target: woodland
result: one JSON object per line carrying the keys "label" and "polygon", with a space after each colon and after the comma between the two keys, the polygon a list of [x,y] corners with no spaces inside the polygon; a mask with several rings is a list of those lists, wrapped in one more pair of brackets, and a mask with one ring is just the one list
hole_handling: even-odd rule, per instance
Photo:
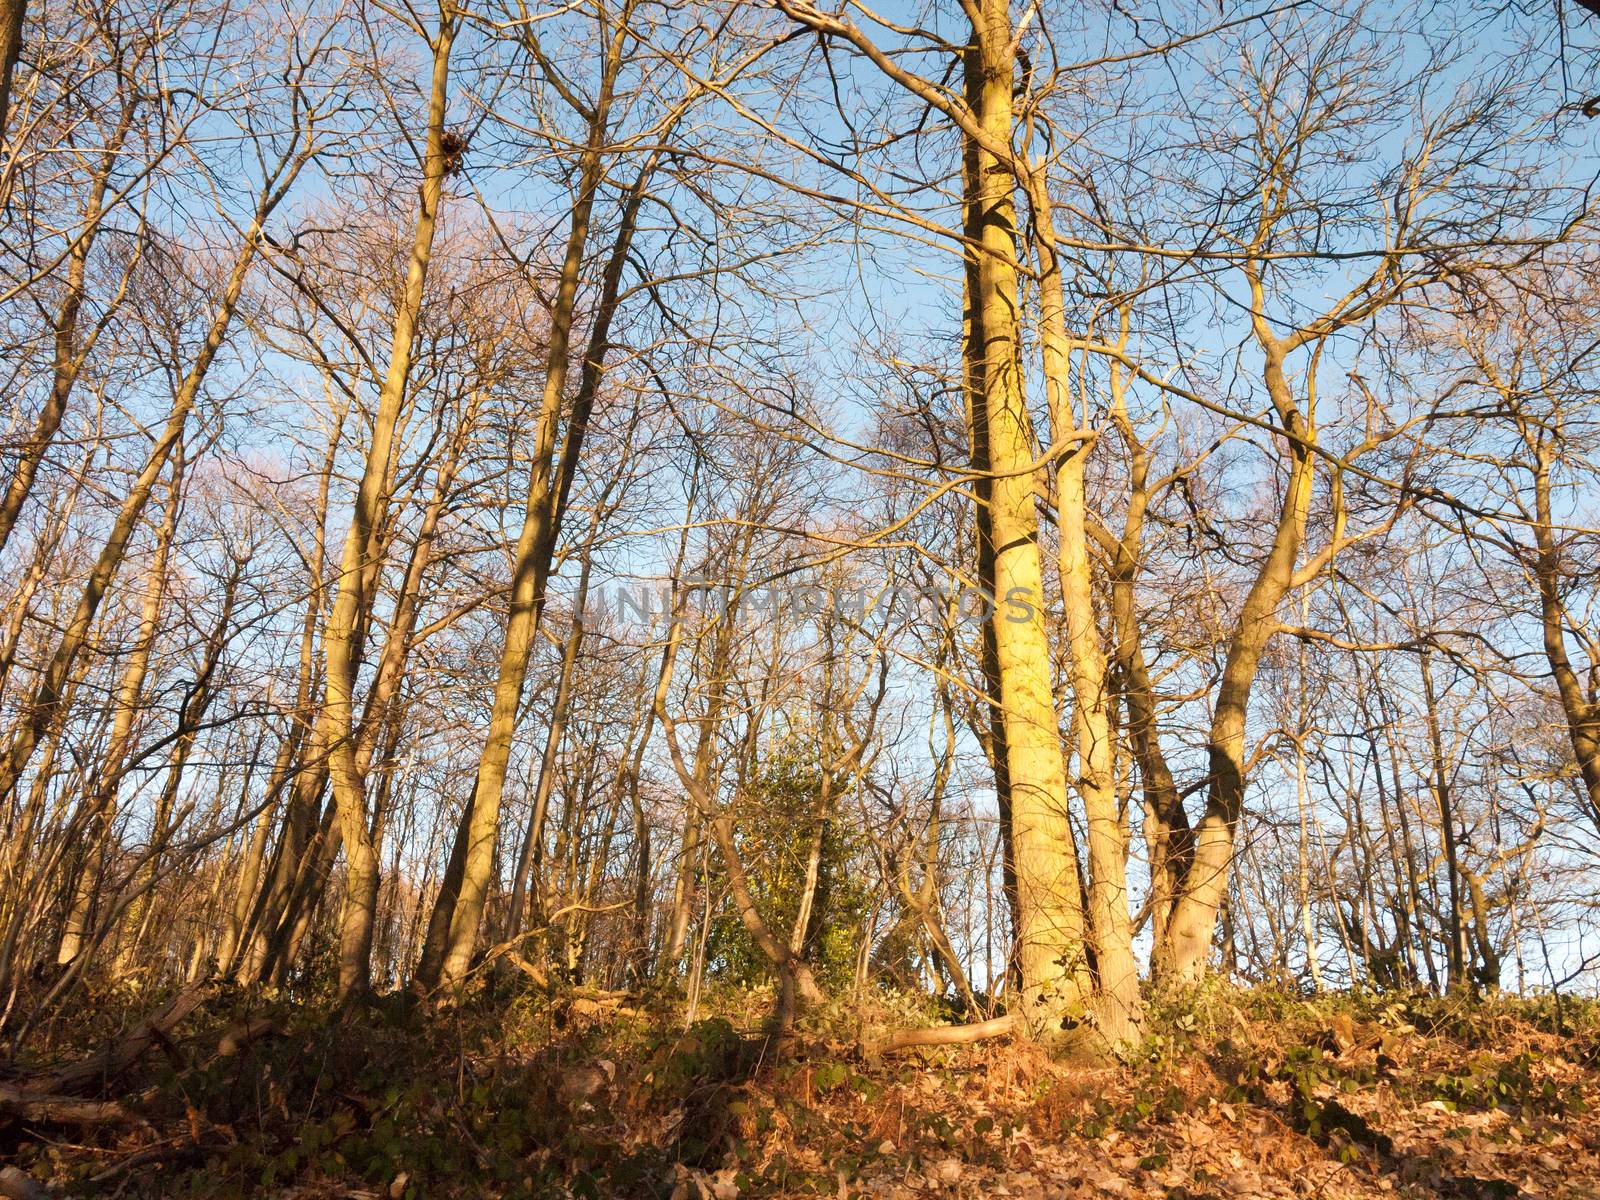
{"label": "woodland", "polygon": [[1120,1197],[1600,1198],[1600,108],[1599,0],[0,0],[0,1197]]}

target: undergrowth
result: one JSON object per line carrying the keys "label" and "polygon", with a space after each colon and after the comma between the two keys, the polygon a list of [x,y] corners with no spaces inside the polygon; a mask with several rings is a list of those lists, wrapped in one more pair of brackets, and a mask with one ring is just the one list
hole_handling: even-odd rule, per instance
{"label": "undergrowth", "polygon": [[[1396,1105],[1426,1106],[1455,1120],[1493,1112],[1505,1137],[1536,1144],[1588,1113],[1600,1038],[1600,1007],[1591,1001],[1347,994],[1309,998],[1209,983],[1184,995],[1152,998],[1142,1041],[1111,1069],[1066,1069],[1028,1046],[988,1043],[876,1059],[862,1051],[872,1029],[939,1019],[937,1007],[920,998],[884,994],[865,1006],[836,1004],[807,1016],[780,1054],[761,1036],[770,996],[756,987],[710,989],[691,1020],[670,996],[647,999],[541,993],[503,982],[444,1012],[393,997],[353,1011],[219,991],[175,1038],[112,1092],[135,1096],[138,1120],[71,1131],[0,1115],[0,1154],[64,1195],[192,1196],[603,1197],[870,1195],[873,1177],[939,1183],[1031,1169],[1045,1148],[1129,1144],[1128,1177],[1212,1179],[1175,1134],[1193,1114],[1261,1114],[1326,1161],[1378,1174],[1402,1169],[1386,1115]],[[247,1017],[264,1031],[231,1054],[214,1053],[220,1032]],[[84,1024],[97,1035],[113,1025],[101,1013]]]}

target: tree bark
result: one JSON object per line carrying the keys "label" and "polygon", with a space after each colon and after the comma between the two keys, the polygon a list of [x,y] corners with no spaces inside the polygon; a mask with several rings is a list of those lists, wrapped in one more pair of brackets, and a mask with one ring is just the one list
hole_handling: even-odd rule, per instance
{"label": "tree bark", "polygon": [[529,659],[539,628],[546,588],[568,496],[603,373],[610,327],[618,302],[621,278],[650,167],[648,162],[628,198],[604,275],[589,344],[559,461],[555,461],[557,432],[561,422],[580,278],[596,199],[602,180],[613,90],[622,62],[632,0],[615,15],[615,29],[607,45],[597,99],[592,107],[561,275],[552,310],[546,373],[522,525],[514,553],[508,614],[489,726],[479,763],[465,874],[453,908],[442,977],[449,984],[463,979],[474,953],[496,859],[496,842],[502,796]]}
{"label": "tree bark", "polygon": [[[1051,655],[1043,619],[1043,594],[1033,471],[1033,437],[1019,365],[1021,349],[1014,193],[1010,167],[980,146],[976,148],[966,203],[969,223],[976,227],[972,338],[982,364],[982,386],[974,397],[974,425],[981,425],[985,458],[975,466],[993,473],[988,507],[994,556],[993,628],[1009,792],[1011,841],[1015,867],[1022,1016],[1034,1037],[1049,1041],[1083,1018],[1089,985],[1076,850],[1068,814],[1065,769],[1051,679]],[[1007,0],[982,0],[965,64],[968,104],[993,143],[1008,144],[1012,133],[1015,53]]]}
{"label": "tree bark", "polygon": [[326,684],[317,741],[327,760],[346,856],[347,885],[340,921],[338,997],[343,1001],[359,997],[370,989],[370,960],[379,869],[378,851],[370,832],[365,782],[359,765],[354,728],[354,694],[363,656],[363,637],[382,566],[379,536],[387,508],[394,439],[404,400],[414,352],[413,346],[437,224],[439,206],[451,157],[444,146],[450,55],[457,19],[447,3],[442,5],[434,40],[427,132],[417,218],[404,288],[394,316],[390,355],[342,556],[338,591],[325,632]]}
{"label": "tree bark", "polygon": [[5,135],[7,131],[15,67],[19,61],[26,14],[26,0],[0,0],[0,151],[7,147]]}
{"label": "tree bark", "polygon": [[183,491],[184,457],[182,444],[177,448],[168,485],[168,496],[146,580],[142,611],[132,648],[118,688],[112,731],[101,760],[96,790],[86,802],[86,829],[83,833],[84,851],[76,874],[73,895],[57,953],[57,963],[69,963],[81,951],[99,875],[94,859],[110,827],[116,795],[122,779],[154,645],[161,606],[166,589],[168,561],[176,531]]}
{"label": "tree bark", "polygon": [[[127,280],[86,336],[80,336],[80,318],[87,293],[87,272],[90,255],[101,226],[107,192],[137,109],[138,99],[128,98],[92,177],[84,208],[82,229],[69,248],[64,293],[52,326],[53,358],[51,388],[29,438],[22,445],[11,478],[0,501],[0,553],[4,552],[45,458],[54,443],[76,383],[100,335],[125,294]],[[20,28],[24,0],[3,0],[7,10],[0,18],[0,42],[21,31],[5,28],[14,17]],[[8,89],[16,46],[10,45],[11,61],[2,60],[8,48],[0,43],[0,92]],[[0,140],[3,140],[5,100],[0,94]]]}
{"label": "tree bark", "polygon": [[1069,654],[1078,765],[1075,789],[1083,800],[1088,833],[1088,912],[1096,987],[1093,1007],[1101,1033],[1115,1047],[1136,1039],[1142,1010],[1127,887],[1128,836],[1117,794],[1108,664],[1095,614],[1084,471],[1095,438],[1074,416],[1064,291],[1047,182],[1038,171],[1029,179],[1039,274],[1041,348],[1053,445],[1058,455],[1055,472],[1058,537],[1058,565]]}
{"label": "tree bark", "polygon": [[1163,942],[1156,947],[1153,965],[1157,976],[1179,982],[1193,982],[1203,973],[1217,922],[1217,914],[1228,891],[1237,826],[1244,802],[1246,719],[1251,692],[1264,649],[1278,629],[1277,609],[1291,587],[1311,500],[1315,471],[1314,428],[1294,404],[1284,372],[1285,344],[1268,330],[1257,295],[1256,334],[1265,356],[1264,375],[1268,392],[1284,427],[1289,473],[1272,544],[1247,594],[1230,641],[1208,736],[1209,786],[1206,808],[1198,825]]}
{"label": "tree bark", "polygon": [[1562,601],[1562,568],[1560,552],[1555,540],[1551,501],[1551,452],[1541,439],[1533,447],[1534,457],[1535,521],[1533,528],[1536,543],[1535,574],[1538,587],[1543,647],[1567,724],[1568,734],[1588,802],[1590,817],[1600,831],[1600,697],[1591,692],[1587,695],[1566,649],[1565,610]]}
{"label": "tree bark", "polygon": [[209,370],[227,338],[247,277],[259,251],[266,222],[312,154],[304,148],[270,177],[243,240],[200,349],[180,384],[167,419],[124,498],[73,613],[64,628],[26,706],[20,727],[13,733],[0,764],[0,799],[12,795],[41,739],[63,718],[62,689],[84,647],[104,596],[117,575],[153,489],[182,436]]}

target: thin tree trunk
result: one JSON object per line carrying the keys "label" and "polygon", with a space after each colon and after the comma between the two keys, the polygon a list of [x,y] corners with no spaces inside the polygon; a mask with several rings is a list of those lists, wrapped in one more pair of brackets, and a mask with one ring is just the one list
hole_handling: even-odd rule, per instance
{"label": "thin tree trunk", "polygon": [[759,910],[737,850],[732,818],[720,809],[683,760],[677,741],[675,725],[663,707],[656,712],[665,734],[670,760],[717,847],[727,874],[730,893],[744,929],[778,975],[780,994],[776,1015],[780,1033],[790,1024],[799,1005],[813,1006],[822,1003],[825,997],[808,965],[791,952],[787,944],[774,935]]}
{"label": "thin tree trunk", "polygon": [[211,702],[216,694],[216,675],[227,647],[229,629],[246,563],[243,559],[235,561],[223,585],[221,607],[216,624],[206,638],[199,671],[180,707],[167,780],[156,806],[156,821],[151,854],[141,869],[145,875],[133,877],[133,889],[144,897],[133,908],[140,930],[132,944],[119,953],[115,973],[119,977],[131,970],[154,904],[154,896],[148,894],[160,873],[162,852],[173,831],[171,820],[177,801],[183,776]]}
{"label": "thin tree trunk", "polygon": [[234,975],[244,985],[259,982],[266,968],[269,950],[290,899],[302,861],[318,823],[320,798],[325,782],[325,760],[313,765],[303,757],[315,742],[312,706],[320,691],[316,636],[322,623],[325,593],[326,531],[332,477],[349,402],[332,404],[327,445],[317,478],[311,552],[308,557],[308,592],[300,630],[295,696],[288,731],[281,746],[272,786],[274,794],[289,781],[293,785],[266,885],[252,904]]}
{"label": "thin tree trunk", "polygon": [[1452,801],[1449,768],[1444,746],[1429,652],[1425,649],[1419,656],[1419,666],[1423,687],[1434,797],[1439,816],[1449,901],[1446,925],[1447,947],[1447,990],[1453,990],[1468,985],[1461,890],[1461,874]]}
{"label": "thin tree trunk", "polygon": [[1181,982],[1193,981],[1203,973],[1217,924],[1218,910],[1227,894],[1237,827],[1244,803],[1246,720],[1250,696],[1263,651],[1279,627],[1276,611],[1291,587],[1311,500],[1316,461],[1310,448],[1315,438],[1314,427],[1293,403],[1284,371],[1285,343],[1271,333],[1261,312],[1260,286],[1255,289],[1257,339],[1265,355],[1265,383],[1286,434],[1289,475],[1272,544],[1246,596],[1229,644],[1208,738],[1209,790],[1205,812],[1196,830],[1164,941],[1156,947],[1153,966],[1159,976]]}
{"label": "thin tree trunk", "polygon": [[26,0],[0,0],[0,151],[7,146],[5,135],[7,131],[14,71],[20,56],[26,11]]}
{"label": "thin tree trunk", "polygon": [[570,342],[594,205],[604,174],[604,159],[613,88],[621,66],[633,0],[628,0],[614,17],[616,27],[607,45],[598,96],[592,108],[561,274],[550,316],[549,353],[523,521],[514,553],[509,610],[488,731],[479,761],[466,868],[459,895],[454,901],[442,978],[447,982],[459,982],[471,963],[495,865],[500,807],[526,672],[538,629],[548,580],[569,490],[580,458],[591,409],[599,389],[611,322],[617,306],[621,277],[649,169],[642,173],[625,207],[605,273],[586,358],[558,465],[553,462],[570,364]]}
{"label": "thin tree trunk", "polygon": [[[1154,691],[1144,656],[1137,601],[1136,586],[1141,566],[1144,523],[1150,499],[1148,447],[1137,438],[1125,405],[1125,377],[1118,373],[1112,379],[1112,420],[1117,424],[1129,458],[1128,499],[1121,538],[1110,539],[1111,611],[1118,690],[1125,705],[1128,735],[1141,780],[1144,812],[1143,835],[1146,843],[1150,877],[1148,902],[1153,946],[1165,942],[1167,922],[1181,883],[1181,866],[1192,845],[1189,822],[1161,742]],[[1125,342],[1127,317],[1122,317]]]}
{"label": "thin tree trunk", "polygon": [[122,781],[136,718],[140,712],[144,684],[156,638],[158,620],[166,588],[168,563],[182,501],[184,456],[182,443],[177,447],[168,487],[168,496],[146,580],[141,616],[131,652],[118,688],[112,733],[100,761],[98,787],[86,803],[88,828],[83,834],[84,852],[77,871],[72,903],[67,916],[57,954],[58,963],[67,964],[81,951],[89,923],[89,912],[98,884],[98,872],[93,863],[110,830],[117,791]]}
{"label": "thin tree trunk", "polygon": [[1600,831],[1600,697],[1585,692],[1566,649],[1565,611],[1561,598],[1563,590],[1561,556],[1555,540],[1550,483],[1551,456],[1548,446],[1541,440],[1534,445],[1535,522],[1533,528],[1536,543],[1535,572],[1539,596],[1543,646],[1567,724],[1568,733],[1588,803],[1590,817]]}
{"label": "thin tree trunk", "polygon": [[13,793],[40,741],[65,717],[61,691],[84,647],[104,595],[117,575],[153,489],[184,432],[207,375],[228,334],[247,278],[261,245],[265,223],[287,193],[312,152],[302,149],[295,157],[280,164],[278,172],[269,179],[243,241],[200,349],[178,388],[168,418],[147,455],[144,466],[132,482],[85,584],[74,612],[66,624],[26,706],[20,727],[13,733],[0,764],[0,801]]}
{"label": "thin tree trunk", "polygon": [[342,1001],[360,997],[370,989],[370,957],[375,918],[372,902],[378,887],[379,857],[370,832],[365,781],[359,768],[354,730],[354,691],[363,656],[363,637],[381,570],[380,529],[387,511],[394,439],[405,397],[442,192],[451,157],[444,146],[450,55],[457,19],[447,3],[440,7],[439,25],[432,44],[433,60],[426,143],[413,242],[403,292],[394,316],[390,355],[342,556],[338,591],[325,632],[325,696],[318,728],[318,744],[326,756],[346,855],[346,892],[340,920],[338,996]]}
{"label": "thin tree trunk", "polygon": [[[53,364],[51,390],[36,420],[32,434],[20,448],[13,474],[0,501],[0,554],[5,550],[46,455],[53,445],[75,385],[90,354],[126,292],[128,278],[125,272],[121,288],[85,336],[80,336],[80,318],[87,293],[87,267],[104,214],[105,199],[139,103],[137,97],[125,100],[118,122],[91,178],[83,215],[83,228],[69,247],[63,297],[53,324]],[[20,27],[24,0],[3,0],[6,10],[0,17],[0,43],[21,32],[7,28],[13,17]],[[8,89],[17,46],[0,44],[0,92]],[[5,98],[0,94],[0,135],[4,129]]]}
{"label": "thin tree trunk", "polygon": [[462,815],[456,826],[450,855],[430,917],[414,977],[413,989],[424,994],[438,986],[448,941],[450,922],[465,870],[472,820],[472,812],[477,790],[475,780],[468,794]]}
{"label": "thin tree trunk", "polygon": [[[734,600],[718,627],[708,670],[710,677],[705,709],[698,723],[698,734],[693,762],[693,777],[700,794],[710,796],[713,792],[716,729],[722,718],[732,651],[733,627],[737,617],[737,608]],[[680,851],[679,868],[660,963],[661,968],[670,969],[678,962],[686,942],[689,923],[695,904],[700,853],[706,818],[703,806],[691,803]],[[679,636],[675,624],[672,638]]]}
{"label": "thin tree trunk", "polygon": [[557,760],[565,735],[575,681],[577,663],[585,632],[585,613],[591,576],[593,544],[604,510],[597,506],[581,558],[580,572],[568,636],[564,644],[558,683],[544,745],[531,816],[521,844],[514,872],[509,910],[504,931],[507,939],[521,933],[530,876],[535,870],[544,835],[544,826],[555,779]]}
{"label": "thin tree trunk", "polygon": [[1084,474],[1085,461],[1095,439],[1078,421],[1073,411],[1065,299],[1047,183],[1037,174],[1030,181],[1041,309],[1040,336],[1053,446],[1059,457],[1056,464],[1058,564],[1069,653],[1078,766],[1075,788],[1083,800],[1088,832],[1088,912],[1096,978],[1095,1011],[1101,1032],[1114,1047],[1130,1043],[1137,1035],[1142,1009],[1127,886],[1128,839],[1115,784],[1115,749],[1107,661],[1095,615]]}

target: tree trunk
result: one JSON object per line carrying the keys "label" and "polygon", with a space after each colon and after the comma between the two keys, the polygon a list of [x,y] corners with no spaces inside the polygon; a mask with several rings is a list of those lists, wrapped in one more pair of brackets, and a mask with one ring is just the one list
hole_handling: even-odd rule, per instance
{"label": "tree trunk", "polygon": [[603,276],[589,342],[558,463],[554,458],[570,364],[570,342],[594,205],[602,179],[612,92],[621,63],[632,0],[616,16],[616,31],[608,46],[597,100],[592,109],[562,270],[552,310],[546,374],[523,521],[514,553],[509,608],[489,726],[479,763],[466,870],[453,910],[442,977],[447,983],[462,979],[473,955],[495,864],[500,806],[527,668],[540,623],[548,579],[571,486],[581,456],[591,411],[602,381],[610,328],[619,301],[620,283],[654,157],[646,163],[627,198]]}
{"label": "tree trunk", "polygon": [[1536,543],[1535,572],[1539,596],[1543,646],[1567,724],[1568,733],[1588,803],[1590,817],[1600,831],[1600,695],[1586,694],[1566,650],[1565,611],[1561,598],[1563,589],[1561,555],[1556,543],[1552,516],[1550,475],[1551,459],[1549,448],[1541,439],[1533,448],[1534,454],[1535,517],[1533,528]]}
{"label": "tree trunk", "polygon": [[[135,98],[124,102],[121,115],[92,177],[84,209],[82,230],[68,249],[65,290],[52,330],[54,354],[51,389],[35,423],[32,435],[23,443],[10,481],[0,501],[0,554],[4,551],[43,462],[54,441],[80,373],[100,335],[125,294],[127,277],[106,311],[95,322],[86,337],[80,337],[80,317],[85,299],[88,263],[104,214],[105,198],[139,103]],[[17,45],[5,41],[20,34],[24,0],[3,0],[7,11],[0,15],[0,142],[3,138],[6,102],[3,94],[8,88]],[[14,17],[19,29],[7,28]]]}
{"label": "tree trunk", "polygon": [[394,316],[390,355],[373,422],[373,431],[342,554],[338,593],[327,623],[325,694],[317,741],[327,760],[347,862],[347,890],[341,914],[338,995],[343,1002],[363,995],[370,989],[370,957],[379,873],[378,850],[369,831],[366,788],[358,760],[354,729],[354,692],[363,656],[363,630],[368,622],[382,566],[379,533],[386,513],[394,438],[404,401],[444,181],[452,158],[444,146],[450,52],[455,31],[455,16],[442,4],[434,42],[427,134],[417,216],[403,293]]}
{"label": "tree trunk", "polygon": [[1108,665],[1095,615],[1084,472],[1093,437],[1075,418],[1071,393],[1070,354],[1061,266],[1057,251],[1047,180],[1038,172],[1030,179],[1041,311],[1040,336],[1053,446],[1059,456],[1056,465],[1058,564],[1069,653],[1078,767],[1075,789],[1082,798],[1088,830],[1088,914],[1096,980],[1094,1007],[1100,1031],[1113,1046],[1129,1045],[1137,1036],[1142,1011],[1127,888],[1128,837],[1115,782],[1115,737],[1111,722]]}
{"label": "tree trunk", "polygon": [[[982,430],[976,469],[993,473],[988,505],[994,557],[993,629],[1009,793],[1011,842],[1016,874],[1018,945],[1024,1021],[1035,1036],[1050,1041],[1085,1015],[1088,981],[1077,859],[1068,813],[1065,769],[1051,680],[1051,654],[1045,629],[1032,451],[1034,440],[1022,384],[1014,193],[1010,168],[980,146],[975,148],[966,203],[968,224],[976,230],[971,338],[982,365],[982,384],[973,397],[973,423]],[[1006,0],[983,0],[974,44],[965,57],[968,104],[993,142],[1010,143],[1015,52]]]}
{"label": "tree trunk", "polygon": [[181,443],[175,454],[162,521],[146,579],[141,616],[131,651],[118,688],[111,736],[101,757],[97,787],[86,803],[88,828],[81,834],[85,846],[77,872],[72,903],[67,916],[57,954],[58,963],[69,963],[81,951],[99,878],[95,858],[110,830],[117,792],[123,777],[136,717],[140,714],[144,681],[154,647],[160,610],[166,587],[168,563],[181,505],[184,464],[183,448]]}
{"label": "tree trunk", "polygon": [[178,388],[169,416],[146,456],[144,466],[130,484],[73,613],[66,624],[24,710],[24,717],[0,760],[0,800],[12,795],[41,740],[64,716],[61,692],[85,644],[104,596],[117,575],[153,489],[184,432],[209,370],[227,338],[246,280],[261,245],[265,224],[312,153],[304,149],[283,162],[267,181],[200,348]]}
{"label": "tree trunk", "polygon": [[564,644],[560,673],[543,751],[531,815],[518,855],[504,933],[507,938],[514,937],[524,928],[524,910],[530,876],[536,869],[550,797],[554,787],[557,759],[564,739],[574,686],[577,662],[585,631],[584,610],[587,603],[592,565],[592,545],[604,509],[598,506],[590,530],[590,537],[584,548],[568,636]]}
{"label": "tree trunk", "polygon": [[1429,652],[1425,649],[1419,656],[1419,669],[1422,678],[1431,767],[1431,784],[1439,816],[1449,901],[1446,928],[1447,939],[1447,991],[1469,985],[1467,974],[1463,899],[1461,893],[1461,867],[1458,854],[1449,767],[1444,746]]}
{"label": "tree trunk", "polygon": [[1257,336],[1265,355],[1265,384],[1285,427],[1289,475],[1271,548],[1247,594],[1230,641],[1208,736],[1209,790],[1205,812],[1197,829],[1163,942],[1156,947],[1153,965],[1158,976],[1178,982],[1193,982],[1203,973],[1216,926],[1218,911],[1228,891],[1237,824],[1242,811],[1245,788],[1246,719],[1251,691],[1263,651],[1278,628],[1277,609],[1292,585],[1310,503],[1316,465],[1310,447],[1315,435],[1313,427],[1292,403],[1284,370],[1284,347],[1257,314]]}

